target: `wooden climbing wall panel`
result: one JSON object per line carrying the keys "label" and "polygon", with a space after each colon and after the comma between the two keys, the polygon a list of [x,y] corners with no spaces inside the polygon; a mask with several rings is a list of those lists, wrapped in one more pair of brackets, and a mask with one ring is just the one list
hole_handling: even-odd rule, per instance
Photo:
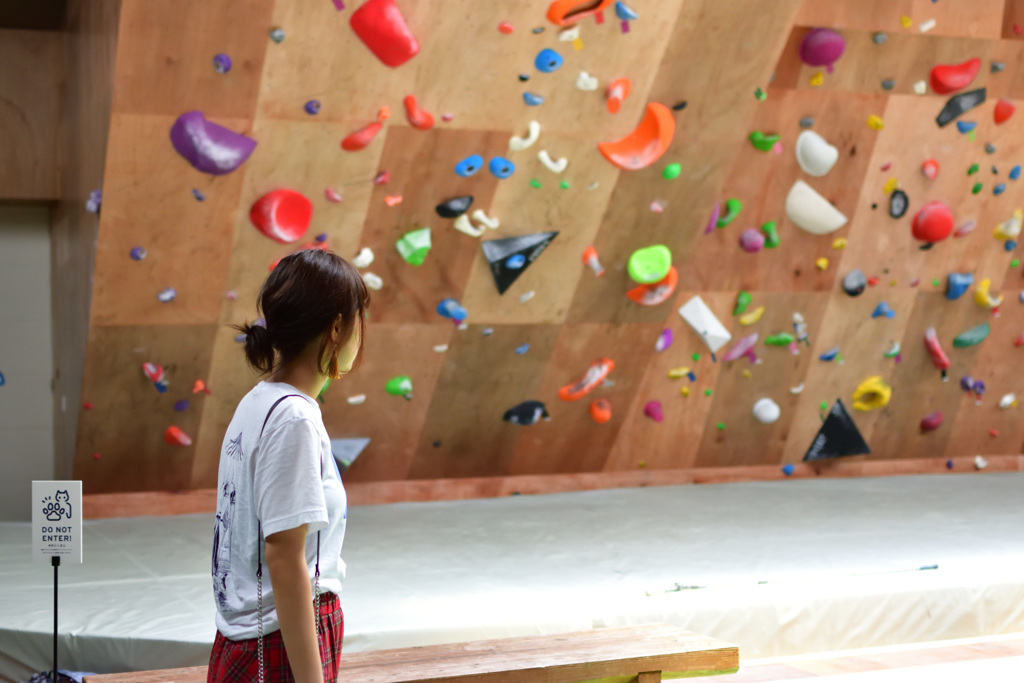
{"label": "wooden climbing wall panel", "polygon": [[[542,3],[520,0],[394,0],[422,49],[397,69],[381,64],[348,25],[361,0],[253,0],[243,9],[228,0],[123,0],[76,463],[87,493],[206,490],[216,484],[220,444],[236,403],[258,378],[246,365],[233,326],[256,318],[255,297],[273,262],[318,237],[347,259],[369,246],[383,289],[375,291],[362,364],[325,394],[321,410],[331,438],[371,438],[345,478],[368,501],[616,485],[779,477],[785,464],[798,476],[944,471],[947,459],[961,472],[977,454],[991,458],[993,470],[1019,469],[1024,430],[1018,407],[999,408],[1001,396],[1024,393],[1013,342],[1024,329],[1024,308],[1016,300],[1023,268],[991,231],[1021,204],[1022,186],[1009,172],[1024,159],[1024,114],[994,125],[996,100],[1024,101],[1024,8],[1018,0],[774,0],[634,0],[637,18],[623,23],[613,7],[581,21],[578,41],[561,40]],[[258,142],[253,155],[235,171],[214,177],[194,169],[171,145],[168,133],[179,115],[191,111]],[[676,131],[667,152],[644,169],[624,170],[604,160],[596,144],[628,136],[653,101],[670,108]],[[978,124],[969,134],[933,121],[950,96],[918,91],[932,67],[974,58],[983,63],[970,88],[986,87],[988,100],[959,119]],[[300,191],[313,203],[313,222],[300,242],[284,245],[265,239],[251,224],[248,210],[259,197],[279,187]],[[661,304],[643,307],[628,300],[630,254],[657,243],[671,249],[678,288]],[[479,241],[551,232],[559,235],[504,293],[499,295]],[[835,399],[843,400],[872,453],[800,464]],[[831,235],[810,235],[787,217],[786,197],[797,180],[804,180],[849,220]],[[958,227],[975,220],[975,232],[924,249],[911,233],[912,216],[931,199],[947,203]],[[444,200],[466,194],[501,226],[478,239],[458,231],[433,208]],[[733,339],[715,355],[676,310],[699,294]],[[796,139],[809,126],[837,149],[835,166],[824,178],[806,175],[793,152]],[[846,42],[833,71],[801,62],[800,44],[813,28],[834,28]],[[405,232],[430,226],[433,247],[422,266],[407,264],[393,245]],[[602,357],[616,363],[606,380],[577,402],[556,397]],[[872,375],[893,387],[889,405],[870,411],[852,410],[854,390]],[[501,180],[485,168],[467,178],[452,169],[470,154],[511,159],[516,172]],[[775,221],[779,246],[749,254],[738,246],[741,231]],[[383,106],[391,110],[380,133],[361,151],[342,151],[339,141],[377,118]],[[550,419],[526,426],[502,420],[505,411],[527,400],[543,401]],[[417,130],[406,121],[402,101],[409,93],[436,118],[432,130]],[[944,382],[922,341],[933,326],[952,362]],[[605,88],[618,76],[631,79],[631,90],[614,116],[605,109]],[[740,200],[740,215],[724,228],[705,230],[716,204]],[[956,302],[944,297],[947,274],[972,273],[976,285]],[[991,337],[975,347],[952,349],[953,336],[988,321]],[[795,312],[806,322],[807,342],[768,347],[768,335],[793,331]],[[975,303],[973,291],[983,278],[1006,299],[996,312]],[[742,290],[765,312],[747,325],[731,313]],[[470,316],[460,328],[435,311],[445,298],[458,299]],[[536,120],[542,133],[530,149],[510,152],[508,141]],[[565,61],[553,74],[537,70],[533,60],[544,47],[557,51]],[[855,269],[873,279],[863,295],[845,294],[842,278]],[[895,182],[910,198],[907,215],[891,218],[888,193]],[[734,343],[757,332],[754,358],[722,359]],[[386,382],[407,374],[415,387],[408,401],[384,392]],[[763,397],[780,407],[777,422],[759,423],[751,409]],[[144,362],[162,365],[169,387],[161,394],[141,371]],[[747,138],[754,131],[781,136],[775,149],[760,152]],[[598,425],[587,408],[598,397],[611,404],[612,420]],[[173,423],[193,438],[190,447],[168,445],[163,432]],[[940,429],[923,434],[919,420],[935,410],[945,415]],[[580,257],[594,246],[606,271],[599,278]],[[562,174],[545,168],[538,151],[569,160]],[[986,383],[982,396],[960,388],[964,375]],[[231,56],[232,70],[219,74],[212,65],[219,52]],[[940,162],[939,176],[927,179],[920,166],[929,157]],[[596,91],[575,87],[582,70],[598,79]],[[674,338],[667,350],[655,349],[664,329]],[[662,177],[669,163],[680,165],[677,179]],[[524,102],[525,91],[544,97],[535,107]],[[170,287],[177,296],[165,304],[156,296]],[[894,315],[871,316],[883,301]],[[193,394],[196,379],[211,390]],[[664,419],[650,417],[657,400]]]}

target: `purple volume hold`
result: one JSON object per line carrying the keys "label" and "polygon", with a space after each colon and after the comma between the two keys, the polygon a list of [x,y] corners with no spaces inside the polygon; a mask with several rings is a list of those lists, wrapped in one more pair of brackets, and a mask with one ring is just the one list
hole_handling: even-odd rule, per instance
{"label": "purple volume hold", "polygon": [[799,47],[799,54],[802,61],[809,66],[826,66],[828,72],[833,73],[833,63],[841,57],[845,50],[845,40],[841,35],[831,29],[823,28],[815,28],[805,35]]}
{"label": "purple volume hold", "polygon": [[249,158],[256,146],[256,141],[205,119],[201,111],[192,111],[179,116],[170,132],[170,138],[175,150],[197,170],[214,175],[223,175],[235,170]]}

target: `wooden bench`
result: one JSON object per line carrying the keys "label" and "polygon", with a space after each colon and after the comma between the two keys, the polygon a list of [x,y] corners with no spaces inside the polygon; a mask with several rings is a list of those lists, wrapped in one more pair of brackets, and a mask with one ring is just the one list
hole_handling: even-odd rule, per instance
{"label": "wooden bench", "polygon": [[[622,628],[598,629],[584,632],[543,636],[534,636],[348,654],[343,654],[338,679],[339,683],[577,683],[584,681],[595,683],[655,683],[662,680],[735,673],[739,666],[738,646],[663,624]],[[90,676],[84,679],[85,683],[206,683],[207,666]]]}

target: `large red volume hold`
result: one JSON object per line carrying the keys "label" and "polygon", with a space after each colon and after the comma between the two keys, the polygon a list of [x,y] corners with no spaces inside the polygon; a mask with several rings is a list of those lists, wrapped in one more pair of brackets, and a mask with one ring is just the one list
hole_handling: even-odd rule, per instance
{"label": "large red volume hold", "polygon": [[311,201],[300,193],[287,189],[280,189],[269,192],[256,201],[250,210],[250,218],[255,227],[268,238],[283,244],[292,243],[301,239],[310,224],[313,208]]}
{"label": "large red volume hold", "polygon": [[933,91],[938,94],[947,94],[955,92],[964,88],[972,82],[980,70],[981,62],[980,58],[973,58],[965,62],[955,65],[938,65],[932,68],[930,75],[930,84]]}
{"label": "large red volume hold", "polygon": [[368,0],[351,15],[350,24],[354,32],[383,63],[392,67],[400,66],[417,54],[420,48],[416,39],[412,34],[403,16],[393,0]]}
{"label": "large red volume hold", "polygon": [[932,243],[945,239],[952,233],[954,220],[949,207],[940,201],[931,201],[919,210],[913,218],[912,233],[915,238],[922,241]]}

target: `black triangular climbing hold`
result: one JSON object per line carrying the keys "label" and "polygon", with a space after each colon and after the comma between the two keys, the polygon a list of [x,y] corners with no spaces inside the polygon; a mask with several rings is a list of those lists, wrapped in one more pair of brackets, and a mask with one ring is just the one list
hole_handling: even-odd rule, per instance
{"label": "black triangular climbing hold", "polygon": [[840,399],[837,399],[810,447],[803,458],[804,462],[863,454],[870,454],[870,450]]}
{"label": "black triangular climbing hold", "polygon": [[986,98],[986,88],[979,89],[957,94],[950,98],[937,117],[936,122],[939,127],[944,127],[966,112],[978,106],[984,102]]}
{"label": "black triangular climbing hold", "polygon": [[515,237],[492,240],[482,242],[482,248],[489,265],[499,293],[503,294],[525,270],[548,246],[559,233],[555,231]]}

